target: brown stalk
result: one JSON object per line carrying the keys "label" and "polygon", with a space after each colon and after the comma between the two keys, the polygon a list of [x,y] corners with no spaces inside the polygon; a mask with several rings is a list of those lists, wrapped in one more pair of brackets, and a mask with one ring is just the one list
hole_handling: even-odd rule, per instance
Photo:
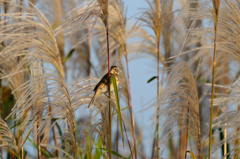
{"label": "brown stalk", "polygon": [[[2,79],[0,79],[0,118],[2,118],[2,108],[3,104],[2,101],[3,103],[2,98]],[[1,158],[3,159],[3,156],[4,152],[3,154],[4,150],[2,146],[1,151]],[[1,145],[3,143],[1,142],[0,142]],[[1,66],[0,69],[1,71]]]}
{"label": "brown stalk", "polygon": [[[179,151],[178,156],[179,154],[178,158],[181,159],[182,158],[181,154],[182,146],[182,130],[180,127],[179,134],[180,138],[179,139],[179,143],[180,147],[179,145]],[[179,121],[179,126],[181,127],[183,123],[183,119],[184,107],[182,107],[181,114]]]}
{"label": "brown stalk", "polygon": [[[8,4],[5,0],[4,2],[4,13],[6,14],[8,10],[8,5],[7,7]],[[4,16],[4,26],[8,25],[7,24],[6,20],[6,16]],[[3,40],[3,47],[5,47],[5,44]],[[6,32],[5,33],[6,35]]]}
{"label": "brown stalk", "polygon": [[[2,108],[3,104],[2,97],[2,79],[0,79],[0,118],[2,118]],[[3,159],[4,148],[2,146],[1,151],[1,155],[2,153],[1,158]],[[4,47],[4,41],[2,46],[0,46],[0,47]],[[4,19],[6,19],[6,16],[4,16]],[[6,10],[4,9],[5,14],[6,12]],[[1,145],[3,143],[1,142],[0,142]],[[1,67],[0,65],[0,69],[1,71]],[[5,22],[4,25],[6,25]],[[1,22],[1,18],[0,20]]]}
{"label": "brown stalk", "polygon": [[220,5],[220,0],[212,0],[214,11],[213,15],[214,21],[214,29],[215,33],[214,44],[213,63],[212,76],[212,85],[211,100],[210,117],[210,123],[209,140],[209,159],[211,159],[212,140],[212,128],[213,112],[213,100],[214,92],[215,76],[215,72],[216,60],[215,62],[216,58],[216,47],[217,33],[217,29],[219,17]]}
{"label": "brown stalk", "polygon": [[[20,13],[22,13],[22,0],[20,0]],[[21,135],[22,141],[23,139],[23,135],[24,129],[22,129],[20,133]],[[22,145],[22,159],[24,155],[24,150]],[[19,33],[21,33],[21,25],[19,25]],[[20,16],[19,21],[20,24],[22,20]],[[20,57],[18,57],[18,62],[20,59]],[[21,14],[20,15],[21,17]],[[19,77],[19,79],[20,79],[20,78]],[[23,119],[22,118],[22,120],[23,120]]]}
{"label": "brown stalk", "polygon": [[[56,128],[54,125],[52,128],[53,134],[55,145],[58,145],[57,135]],[[52,108],[50,105],[49,110],[50,114],[52,112]],[[56,152],[57,158],[59,156],[59,152],[57,149]]]}
{"label": "brown stalk", "polygon": [[[186,159],[187,155],[187,151],[188,141],[188,130],[189,118],[187,118],[187,130],[186,137],[186,141],[185,154],[185,159]],[[189,113],[189,108],[188,110],[188,115]]]}
{"label": "brown stalk", "polygon": [[130,107],[129,108],[131,116],[131,120],[132,130],[133,135],[134,145],[135,159],[137,159],[137,153],[135,137],[135,125],[133,111],[132,100],[131,91],[130,78],[129,71],[128,60],[126,48],[124,49],[125,51],[125,56],[127,68],[128,85],[129,93],[129,103]]}
{"label": "brown stalk", "polygon": [[[157,40],[156,43],[157,41],[157,96],[161,95],[160,94],[159,85],[159,73],[160,57],[160,40],[162,28],[162,23],[159,21],[163,20],[161,18],[161,9],[160,11],[161,6],[161,2],[158,0],[154,0],[156,12],[157,19],[153,19],[153,21],[155,24],[155,30],[156,28],[155,32]],[[156,124],[157,138],[156,142],[157,148],[157,159],[159,159],[159,147],[158,149],[159,143],[159,115],[157,115],[157,126]],[[157,111],[158,112],[160,108],[158,106]],[[161,86],[162,88],[162,83]]]}
{"label": "brown stalk", "polygon": [[[118,149],[118,143],[119,133],[118,129],[117,130],[117,134],[116,137],[117,135],[116,139],[117,137],[116,144],[116,148],[117,154],[119,152]],[[117,117],[117,128],[119,127],[119,119]],[[118,155],[117,158],[118,159]]]}
{"label": "brown stalk", "polygon": [[[91,65],[90,60],[91,62],[91,55],[90,57],[91,53],[90,54],[91,50],[91,38],[92,37],[88,36],[88,55],[89,59],[88,60],[89,65],[88,70],[89,68],[88,72],[88,76],[91,77],[92,76],[91,73]],[[89,27],[87,31],[88,33],[89,36],[91,31],[91,30]]]}
{"label": "brown stalk", "polygon": [[[59,34],[58,39],[58,47],[60,56],[61,62],[65,71],[67,70],[65,70],[64,53],[64,36],[62,30]],[[55,0],[56,10],[56,20],[55,25],[58,26],[61,24],[62,12],[62,0]]]}
{"label": "brown stalk", "polygon": [[[159,57],[160,58],[159,56],[160,52],[159,47],[160,43],[159,45],[160,41],[160,36],[157,42],[157,51],[158,49],[157,55],[157,59],[158,57],[157,62],[157,96],[161,95],[160,94],[159,87],[159,67],[160,61]],[[156,143],[158,146],[159,140],[159,131],[158,133],[159,129],[159,122],[158,124],[159,120],[159,115],[157,115],[157,126],[156,124],[157,138]],[[159,150],[157,146],[157,159],[159,159]],[[159,106],[157,109],[157,113],[159,110]]]}
{"label": "brown stalk", "polygon": [[40,128],[39,127],[40,123],[38,118],[37,127],[37,140],[38,154],[38,159],[39,159],[43,158],[41,156],[41,149],[40,142],[41,144],[40,133]]}
{"label": "brown stalk", "polygon": [[[110,150],[109,156],[110,154],[109,158],[111,159],[111,101],[109,101],[109,141],[110,139],[109,144],[109,152]],[[107,41],[107,45],[108,59],[108,74],[110,80],[110,62],[109,47],[109,38],[108,31],[108,27],[106,27]],[[109,98],[111,98],[110,83],[109,84]]]}
{"label": "brown stalk", "polygon": [[[233,145],[235,147],[239,144],[239,138],[238,138],[234,140]],[[238,134],[240,130],[238,127],[236,130],[235,128],[235,133]],[[235,149],[234,152],[235,153],[236,153],[240,150],[239,149]],[[240,107],[238,104],[237,110],[239,113]],[[237,155],[236,155],[233,157],[237,158]]]}
{"label": "brown stalk", "polygon": [[202,157],[201,152],[201,138],[200,129],[198,132],[198,158],[201,159],[202,158],[201,155]]}
{"label": "brown stalk", "polygon": [[[105,26],[106,31],[107,47],[108,63],[108,77],[110,80],[110,59],[109,42],[109,34],[108,17],[108,0],[98,0],[98,2],[101,8],[102,12],[99,16],[104,24]],[[111,102],[109,99],[109,104],[108,121],[108,125],[109,123],[107,130],[108,130],[108,134],[107,136],[109,143],[108,141],[109,149],[109,158],[111,159],[111,151],[112,153],[111,144]],[[109,83],[108,87],[109,93],[109,98],[111,99],[110,82]]]}
{"label": "brown stalk", "polygon": [[130,140],[129,140],[126,128],[122,115],[121,117],[122,123],[124,127],[124,130],[126,134],[127,139],[129,146],[130,151],[131,153],[132,159],[133,159],[133,155],[130,143]]}
{"label": "brown stalk", "polygon": [[[100,16],[102,20],[105,25],[106,30],[107,46],[108,62],[108,77],[110,80],[110,59],[109,42],[109,36],[108,15],[108,0],[98,0],[98,1],[102,8],[102,12],[103,12],[101,16]],[[109,147],[109,158],[111,159],[111,154],[112,150],[111,145],[111,102],[109,99],[109,111],[108,118],[109,116],[108,121],[109,124],[108,129],[108,135],[109,143],[108,141]],[[108,86],[109,94],[109,98],[111,98],[110,83],[110,81]]]}

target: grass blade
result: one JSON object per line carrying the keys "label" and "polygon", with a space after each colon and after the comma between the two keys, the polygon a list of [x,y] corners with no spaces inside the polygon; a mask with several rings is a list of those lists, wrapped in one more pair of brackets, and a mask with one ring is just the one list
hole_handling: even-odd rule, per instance
{"label": "grass blade", "polygon": [[94,159],[97,159],[102,157],[100,156],[104,156],[104,155],[100,149],[102,145],[102,141],[101,136],[100,138],[99,136],[98,143],[94,142],[94,140],[92,140],[96,146],[97,148],[95,152]]}
{"label": "grass blade", "polygon": [[[42,148],[41,147],[41,152],[44,156],[48,158],[52,158],[53,156],[48,152]],[[33,142],[34,147],[37,148],[38,148],[38,147],[37,143]],[[32,140],[28,138],[29,141],[32,142]]]}
{"label": "grass blade", "polygon": [[72,55],[75,50],[76,49],[71,49],[68,54],[64,60],[64,63],[68,62],[67,61]]}
{"label": "grass blade", "polygon": [[21,150],[23,147],[29,136],[32,130],[32,127],[25,139],[22,145],[19,150]]}
{"label": "grass blade", "polygon": [[[17,154],[13,151],[7,148],[7,152],[8,151],[13,154],[19,159],[21,159],[18,154]],[[3,157],[3,156],[2,155],[2,157]]]}
{"label": "grass blade", "polygon": [[[122,158],[123,159],[128,159],[119,154],[114,151],[111,151],[111,154],[115,154],[114,155]],[[109,149],[101,148],[99,149],[102,150],[109,152]]]}

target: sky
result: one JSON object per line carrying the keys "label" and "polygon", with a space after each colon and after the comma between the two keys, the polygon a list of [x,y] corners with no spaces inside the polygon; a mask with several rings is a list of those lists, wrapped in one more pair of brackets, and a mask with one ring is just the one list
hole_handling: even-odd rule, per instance
{"label": "sky", "polygon": [[[152,142],[148,143],[151,139],[153,137],[155,126],[151,126],[152,122],[151,117],[152,117],[154,113],[154,109],[152,109],[141,111],[146,108],[146,103],[156,97],[157,92],[156,83],[157,85],[156,80],[150,83],[146,83],[149,79],[157,74],[157,70],[156,68],[157,60],[155,64],[153,61],[149,59],[135,59],[132,61],[130,61],[129,66],[130,76],[130,80],[132,92],[133,107],[134,117],[141,130],[143,130],[143,143],[145,148],[145,152],[142,153],[146,155],[146,157],[150,158],[151,154],[152,146]],[[141,12],[143,8],[148,8],[148,5],[145,0],[123,0],[125,8],[126,6],[127,8],[127,18],[131,17],[137,13]],[[152,33],[151,29],[147,28],[146,28],[148,32]],[[135,22],[137,18],[132,18],[131,21]]]}

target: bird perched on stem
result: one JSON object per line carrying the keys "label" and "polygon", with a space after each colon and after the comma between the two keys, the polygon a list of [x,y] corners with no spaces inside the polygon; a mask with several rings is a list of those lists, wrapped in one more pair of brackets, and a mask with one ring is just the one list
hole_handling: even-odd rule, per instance
{"label": "bird perched on stem", "polygon": [[[94,101],[100,94],[100,93],[104,93],[104,94],[108,92],[109,90],[109,83],[110,81],[108,73],[106,73],[103,77],[98,83],[95,87],[93,91],[95,91],[95,93],[93,97],[88,106],[89,109],[90,107]],[[117,67],[115,66],[111,66],[110,72],[110,76],[114,76],[115,77],[117,86],[118,86],[119,82],[119,71]],[[114,90],[113,83],[111,83],[110,86],[110,91],[113,91]]]}

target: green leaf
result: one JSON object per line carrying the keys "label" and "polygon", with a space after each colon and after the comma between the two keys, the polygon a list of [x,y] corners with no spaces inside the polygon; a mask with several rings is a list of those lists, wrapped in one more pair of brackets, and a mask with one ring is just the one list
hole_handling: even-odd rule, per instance
{"label": "green leaf", "polygon": [[[128,106],[126,107],[120,110],[122,111],[130,107],[131,106]],[[114,115],[118,113],[116,113],[111,114]]]}
{"label": "green leaf", "polygon": [[64,60],[64,63],[68,62],[67,61],[71,56],[75,50],[76,49],[71,49],[68,54]]}
{"label": "green leaf", "polygon": [[[54,124],[57,126],[58,130],[60,136],[62,136],[62,132],[61,128],[57,122]],[[53,118],[52,119],[54,122],[59,119],[57,118]]]}
{"label": "green leaf", "polygon": [[19,159],[21,159],[21,157],[13,151],[7,148],[6,148],[8,152],[12,153],[13,154]]}
{"label": "green leaf", "polygon": [[[41,148],[41,151],[44,156],[45,154],[45,157],[50,158],[54,157],[50,154],[48,154],[50,153],[45,150]],[[33,143],[34,147],[38,148],[37,144],[34,142]],[[29,141],[32,142],[32,140],[28,138]]]}
{"label": "green leaf", "polygon": [[123,133],[122,122],[121,118],[122,120],[122,115],[120,106],[119,101],[117,87],[116,80],[114,76],[111,76],[110,79],[110,83],[113,83],[114,89],[116,100],[118,110],[119,122],[121,133],[123,145],[124,145],[124,138]]}
{"label": "green leaf", "polygon": [[18,123],[9,128],[12,129],[17,126],[21,125],[21,123]]}
{"label": "green leaf", "polygon": [[[111,154],[115,154],[114,155],[122,158],[123,159],[128,159],[119,154],[114,151],[111,151]],[[99,148],[108,152],[109,152],[109,149],[101,148]]]}
{"label": "green leaf", "polygon": [[156,76],[154,76],[148,80],[147,83],[149,83],[158,77]]}
{"label": "green leaf", "polygon": [[94,139],[93,141],[97,148],[94,156],[94,159],[99,159],[102,155],[103,157],[103,154],[101,150],[100,149],[102,146],[102,141],[101,137],[99,137],[98,142],[99,143],[94,142]]}
{"label": "green leaf", "polygon": [[[91,151],[90,146],[91,148],[91,141],[90,143],[91,139],[90,130],[89,128],[87,131],[87,146]],[[92,153],[90,150],[88,154],[87,153],[88,157],[86,157],[91,159],[92,157]]]}

